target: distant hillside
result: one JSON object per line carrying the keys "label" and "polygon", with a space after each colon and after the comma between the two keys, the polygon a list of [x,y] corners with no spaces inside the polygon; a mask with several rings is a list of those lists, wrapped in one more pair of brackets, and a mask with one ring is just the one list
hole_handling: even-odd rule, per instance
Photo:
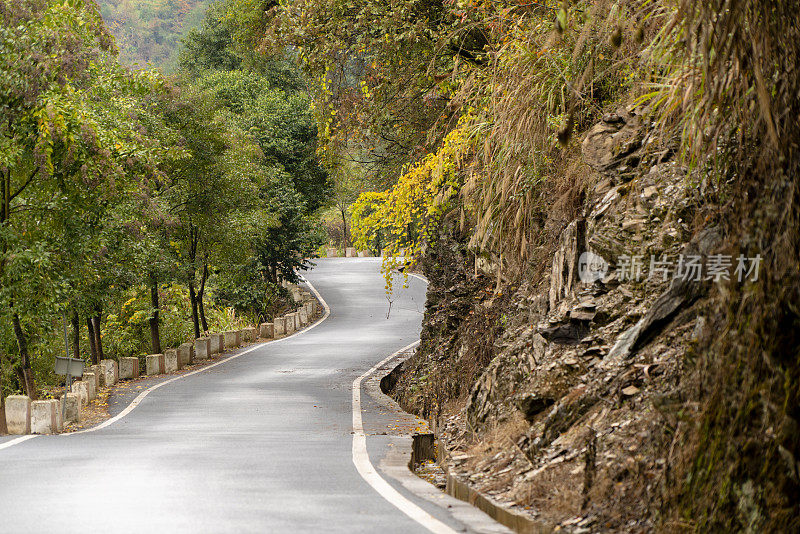
{"label": "distant hillside", "polygon": [[180,39],[191,29],[199,25],[208,6],[212,0],[97,0],[103,17],[116,38],[120,53],[120,61],[125,64],[144,64],[149,63],[166,71],[173,70],[176,65]]}

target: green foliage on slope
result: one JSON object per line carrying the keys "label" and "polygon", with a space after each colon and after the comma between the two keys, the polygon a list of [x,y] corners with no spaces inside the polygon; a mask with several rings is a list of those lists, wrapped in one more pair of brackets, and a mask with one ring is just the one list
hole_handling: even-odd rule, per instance
{"label": "green foliage on slope", "polygon": [[193,28],[199,26],[211,0],[98,0],[102,15],[109,29],[115,35],[120,52],[120,61],[125,65],[137,64],[144,65],[149,63],[166,71],[172,71],[176,68],[181,39]]}

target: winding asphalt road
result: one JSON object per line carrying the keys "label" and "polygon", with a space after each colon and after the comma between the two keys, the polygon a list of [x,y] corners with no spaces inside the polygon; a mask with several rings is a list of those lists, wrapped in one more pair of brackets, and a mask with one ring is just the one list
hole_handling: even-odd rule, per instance
{"label": "winding asphalt road", "polygon": [[[366,532],[386,534],[429,531],[374,490],[356,470],[353,460],[352,382],[386,356],[418,339],[425,299],[425,283],[412,277],[408,289],[397,289],[387,320],[388,303],[377,259],[324,259],[306,276],[331,307],[330,317],[312,329],[289,338],[238,351],[250,351],[200,373],[187,376],[154,390],[128,415],[98,431],[71,435],[43,436],[0,450],[0,533],[90,532]],[[362,407],[370,461],[376,467],[395,444],[381,431],[398,419],[366,395]],[[457,532],[465,529],[447,510],[407,491],[396,481],[381,475],[405,498]]]}

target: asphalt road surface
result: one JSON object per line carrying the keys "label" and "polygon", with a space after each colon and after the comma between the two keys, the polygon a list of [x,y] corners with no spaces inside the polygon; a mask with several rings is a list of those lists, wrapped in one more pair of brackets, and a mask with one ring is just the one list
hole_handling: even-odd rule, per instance
{"label": "asphalt road surface", "polygon": [[[0,533],[99,532],[366,532],[386,534],[429,531],[379,494],[360,475],[353,463],[353,413],[351,388],[354,380],[388,355],[418,339],[425,299],[425,285],[420,279],[410,278],[409,288],[397,290],[389,310],[378,259],[323,259],[306,277],[329,304],[332,314],[316,327],[285,340],[268,343],[206,371],[185,377],[156,389],[125,417],[98,431],[73,435],[43,436],[0,450]],[[377,467],[392,445],[390,437],[376,430],[391,424],[388,414],[367,397],[362,407],[370,462]],[[456,531],[464,529],[446,510],[407,491],[397,481],[384,477],[401,495]]]}

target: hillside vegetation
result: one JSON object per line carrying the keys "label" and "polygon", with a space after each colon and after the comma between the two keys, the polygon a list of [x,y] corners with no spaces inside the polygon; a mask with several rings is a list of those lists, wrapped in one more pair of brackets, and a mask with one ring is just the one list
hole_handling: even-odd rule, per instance
{"label": "hillside vegetation", "polygon": [[199,27],[205,12],[212,0],[98,0],[101,14],[110,32],[115,36],[121,63],[127,65],[151,65],[171,72],[176,69],[181,41],[191,29]]}

